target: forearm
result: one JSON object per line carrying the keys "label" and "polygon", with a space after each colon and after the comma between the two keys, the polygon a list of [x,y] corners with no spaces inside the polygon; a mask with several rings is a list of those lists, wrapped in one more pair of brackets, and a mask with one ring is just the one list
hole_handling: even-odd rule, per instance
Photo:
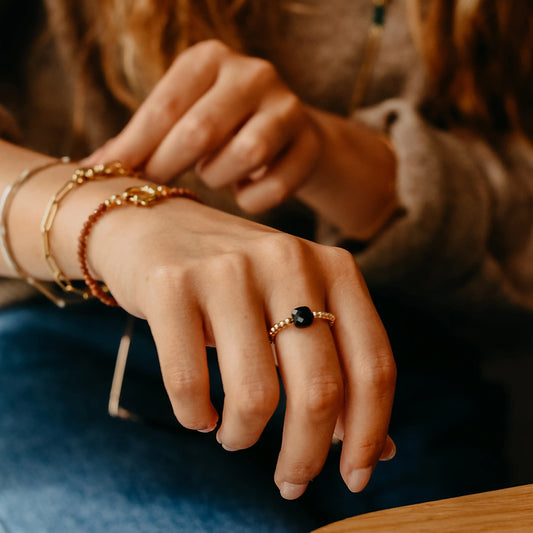
{"label": "forearm", "polygon": [[[75,162],[51,167],[43,170],[22,184],[14,196],[8,215],[8,237],[14,258],[23,269],[37,279],[49,280],[53,277],[44,257],[41,229],[41,221],[50,200],[55,194],[70,178],[78,166]],[[111,180],[101,180],[89,183],[69,194],[61,204],[50,233],[50,243],[54,256],[64,272],[73,279],[82,278],[77,261],[77,239],[84,221],[95,207],[109,196],[138,181],[133,178],[115,178]],[[14,182],[25,169],[34,168],[53,161],[53,158],[4,142],[0,140],[0,185],[1,191]],[[16,277],[17,273],[7,264],[3,256],[0,256],[0,275],[8,277]]]}
{"label": "forearm", "polygon": [[397,200],[395,188],[396,160],[390,145],[385,139],[366,127],[355,122],[321,111],[309,108],[308,110],[317,128],[321,143],[321,154],[313,172],[298,191],[297,196],[322,216],[336,225],[345,236],[365,240],[371,238],[389,218],[397,207]]}

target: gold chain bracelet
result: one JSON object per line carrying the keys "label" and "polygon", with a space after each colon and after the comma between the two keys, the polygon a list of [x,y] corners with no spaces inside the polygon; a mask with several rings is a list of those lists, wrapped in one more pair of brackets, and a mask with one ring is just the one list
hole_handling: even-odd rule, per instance
{"label": "gold chain bracelet", "polygon": [[56,283],[67,293],[75,293],[79,295],[84,299],[89,299],[91,296],[91,292],[88,287],[80,288],[75,287],[60,267],[52,252],[50,242],[50,233],[58,210],[61,203],[68,194],[77,187],[89,182],[101,179],[120,177],[130,177],[139,178],[140,174],[124,167],[120,162],[116,161],[111,163],[99,165],[89,168],[81,168],[76,170],[69,181],[64,184],[51,199],[47,207],[41,223],[41,232],[43,245],[44,257]]}
{"label": "gold chain bracelet", "polygon": [[52,167],[58,165],[70,163],[70,157],[64,157],[51,161],[33,168],[26,169],[21,173],[16,181],[6,187],[0,201],[0,241],[2,253],[7,264],[23,279],[30,285],[39,291],[59,307],[64,307],[66,304],[65,300],[55,294],[43,283],[37,280],[23,268],[19,264],[14,256],[9,237],[9,215],[12,203],[16,194],[21,186],[27,181],[39,173]]}
{"label": "gold chain bracelet", "polygon": [[119,195],[114,195],[99,205],[86,221],[79,236],[78,257],[80,268],[84,277],[85,282],[91,294],[107,305],[112,306],[118,306],[116,299],[110,294],[105,284],[100,283],[94,279],[90,272],[87,257],[87,246],[89,234],[95,224],[105,213],[122,206],[151,207],[157,203],[166,199],[173,198],[185,198],[201,202],[197,195],[188,189],[178,188],[170,188],[165,186],[146,185],[139,187],[131,187]]}

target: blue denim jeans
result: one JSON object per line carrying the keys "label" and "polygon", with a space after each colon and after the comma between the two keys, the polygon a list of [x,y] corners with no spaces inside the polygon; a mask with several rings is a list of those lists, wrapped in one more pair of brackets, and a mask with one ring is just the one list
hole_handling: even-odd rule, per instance
{"label": "blue denim jeans", "polygon": [[[283,501],[274,485],[273,476],[281,436],[282,408],[276,414],[258,444],[247,451],[228,453],[217,444],[213,434],[204,435],[175,426],[167,428],[109,418],[106,409],[116,350],[126,320],[122,311],[92,303],[62,310],[42,301],[0,311],[0,528],[10,533],[79,532],[233,532],[304,532],[349,515],[492,488],[501,484],[499,450],[488,449],[485,434],[478,438],[473,430],[480,421],[480,399],[477,388],[455,383],[446,376],[410,368],[399,373],[396,405],[391,430],[399,452],[393,461],[379,465],[366,491],[352,495],[344,486],[338,472],[340,446],[334,446],[322,473],[312,482],[306,494],[296,502]],[[148,329],[140,322],[132,348],[124,390],[124,406],[171,422],[171,414],[158,369],[156,356]],[[217,375],[215,354],[209,354],[213,369],[213,399],[220,404],[223,395]]]}

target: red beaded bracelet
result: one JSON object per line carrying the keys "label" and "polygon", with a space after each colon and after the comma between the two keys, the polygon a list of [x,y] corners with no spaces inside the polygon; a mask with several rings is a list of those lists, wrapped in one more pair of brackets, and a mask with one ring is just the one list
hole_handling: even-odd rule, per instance
{"label": "red beaded bracelet", "polygon": [[197,195],[188,189],[178,188],[170,188],[162,185],[158,186],[145,185],[140,187],[133,187],[129,188],[121,194],[113,196],[99,205],[86,221],[83,226],[79,237],[78,246],[78,257],[79,263],[85,282],[89,289],[92,295],[107,305],[112,306],[117,306],[119,305],[115,298],[110,294],[106,285],[94,279],[90,272],[87,259],[87,244],[89,235],[95,223],[106,213],[118,207],[131,205],[139,207],[150,207],[159,202],[168,198],[185,198],[201,202]]}

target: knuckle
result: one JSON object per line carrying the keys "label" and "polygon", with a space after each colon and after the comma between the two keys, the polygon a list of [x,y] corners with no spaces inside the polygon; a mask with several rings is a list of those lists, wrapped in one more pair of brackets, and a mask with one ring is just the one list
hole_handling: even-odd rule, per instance
{"label": "knuckle", "polygon": [[272,63],[266,60],[258,58],[254,58],[250,62],[248,72],[251,78],[252,82],[256,83],[261,86],[265,85],[269,85],[280,80],[276,69]]}
{"label": "knuckle", "polygon": [[303,286],[310,290],[315,290],[318,283],[321,283],[321,279],[317,275],[316,268],[316,258],[314,252],[314,248],[315,244],[300,238],[296,236],[285,233],[271,232],[255,239],[254,244],[259,249],[264,262],[272,273],[278,273],[280,264],[284,265],[284,276],[288,278],[292,276],[296,276]]}
{"label": "knuckle", "polygon": [[386,392],[395,386],[397,372],[396,365],[393,356],[389,351],[375,349],[373,357],[362,363],[361,378],[365,385],[372,390]]}
{"label": "knuckle", "polygon": [[151,100],[149,106],[145,111],[149,116],[151,121],[156,124],[167,124],[173,122],[178,117],[181,112],[180,101],[171,94],[165,94],[160,98]]}
{"label": "knuckle", "polygon": [[169,71],[175,83],[179,83],[182,76],[182,69],[185,67],[189,75],[193,78],[207,74],[214,69],[218,69],[229,53],[233,53],[229,47],[218,39],[208,39],[192,45],[179,54],[174,61]]}
{"label": "knuckle", "polygon": [[306,262],[308,256],[308,252],[304,243],[301,239],[291,235],[283,233],[271,233],[258,240],[258,244],[264,252],[264,256],[268,258],[276,265],[283,264],[288,268],[299,267]]}
{"label": "knuckle", "polygon": [[194,49],[195,53],[202,54],[206,59],[210,60],[214,58],[219,58],[224,56],[231,52],[231,49],[224,43],[220,40],[216,39],[208,39],[195,44],[190,50]]}
{"label": "knuckle", "polygon": [[225,252],[216,256],[216,261],[211,261],[207,268],[208,272],[212,279],[224,282],[231,280],[235,281],[247,279],[250,267],[249,262],[246,256],[240,253],[234,252]]}
{"label": "knuckle", "polygon": [[[204,392],[204,384],[200,376],[194,372],[183,369],[174,369],[170,371],[166,371],[164,378],[165,382],[165,387],[174,407],[181,404],[183,400],[198,397]],[[178,416],[180,413],[174,413]]]}
{"label": "knuckle", "polygon": [[338,413],[341,407],[343,398],[343,388],[339,381],[332,378],[328,379],[323,378],[313,383],[307,388],[304,402],[306,410],[313,419],[321,420],[329,418]]}
{"label": "knuckle", "polygon": [[258,136],[247,135],[238,140],[235,147],[235,153],[241,165],[247,169],[253,169],[258,167],[265,162],[268,156],[269,148],[266,140]]}
{"label": "knuckle", "polygon": [[285,117],[293,117],[301,115],[302,109],[301,103],[298,97],[294,93],[287,91],[283,98],[283,102],[281,106],[282,114]]}
{"label": "knuckle", "polygon": [[186,141],[189,150],[197,152],[201,152],[212,148],[216,131],[216,125],[212,117],[206,114],[195,113],[184,118],[180,126],[183,137]]}
{"label": "knuckle", "polygon": [[274,412],[277,406],[279,399],[279,389],[277,387],[263,383],[240,387],[238,394],[239,401],[238,406],[239,413],[243,418],[260,419],[268,419]]}
{"label": "knuckle", "polygon": [[184,298],[185,290],[188,285],[187,279],[188,275],[187,269],[173,264],[161,264],[152,267],[148,270],[147,277],[147,282],[145,286],[148,292],[148,297],[149,301],[156,301],[160,303],[168,298],[171,293],[174,298]]}
{"label": "knuckle", "polygon": [[351,252],[343,248],[330,246],[323,249],[329,267],[332,268],[335,273],[337,283],[345,283],[359,287],[366,287],[366,283],[354,257]]}
{"label": "knuckle", "polygon": [[352,254],[348,251],[342,248],[336,247],[328,247],[327,252],[330,256],[332,264],[336,265],[340,272],[343,272],[347,275],[353,276],[356,273],[358,273],[358,269],[354,258]]}

